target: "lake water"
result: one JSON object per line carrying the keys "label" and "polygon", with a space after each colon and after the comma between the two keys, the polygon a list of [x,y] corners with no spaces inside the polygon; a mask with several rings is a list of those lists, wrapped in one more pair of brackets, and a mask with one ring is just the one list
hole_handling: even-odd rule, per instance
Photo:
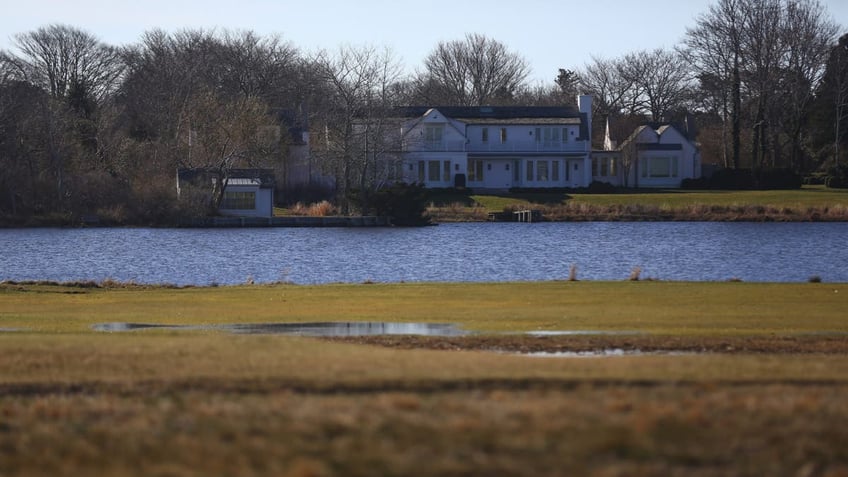
{"label": "lake water", "polygon": [[46,280],[61,281],[110,279],[150,284],[204,285],[287,281],[300,284],[377,282],[466,281],[492,282],[566,279],[573,263],[581,280],[626,280],[634,267],[641,267],[641,277],[665,280],[720,281],[736,278],[747,281],[802,282],[816,275],[829,282],[848,282],[848,223],[591,222],[587,223],[462,223],[420,228],[293,228],[201,229],[96,228],[86,229],[0,229],[0,280]]}

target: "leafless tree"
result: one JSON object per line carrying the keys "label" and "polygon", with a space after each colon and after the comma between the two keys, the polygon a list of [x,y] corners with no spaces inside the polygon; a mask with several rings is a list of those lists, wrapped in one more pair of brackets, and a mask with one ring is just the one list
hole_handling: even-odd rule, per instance
{"label": "leafless tree", "polygon": [[53,98],[79,101],[88,98],[98,101],[114,90],[123,70],[123,66],[116,48],[102,43],[94,36],[82,30],[66,25],[55,24],[39,28],[35,31],[15,35],[14,44],[19,53],[12,61],[22,79],[44,88]]}
{"label": "leafless tree", "polygon": [[416,85],[420,96],[429,104],[458,105],[468,106],[509,103],[523,84],[530,72],[530,68],[526,60],[518,54],[509,50],[506,45],[481,34],[468,34],[464,39],[439,43],[436,47],[424,60],[424,70],[417,75]]}
{"label": "leafless tree", "polygon": [[327,161],[335,170],[343,214],[349,212],[355,179],[362,194],[386,181],[386,169],[382,167],[385,156],[395,148],[391,146],[394,128],[389,113],[397,103],[398,95],[402,90],[394,86],[401,80],[401,65],[392,50],[385,48],[342,46],[334,55],[322,51],[314,61],[320,76],[330,87],[332,98],[328,110],[324,113],[325,135],[322,153]]}
{"label": "leafless tree", "polygon": [[731,150],[729,159],[725,148],[725,164],[731,163],[735,169],[741,167],[741,85],[742,41],[741,2],[747,0],[720,0],[710,7],[708,11],[697,18],[695,27],[688,29],[684,42],[685,56],[694,68],[701,82],[702,88],[706,85],[713,91],[712,95],[721,106],[722,126],[722,137],[730,137]]}
{"label": "leafless tree", "polygon": [[620,59],[611,60],[593,56],[591,61],[578,73],[580,80],[580,87],[583,93],[594,95],[593,105],[595,117],[604,118],[610,115],[626,113],[634,113],[635,105],[631,102],[634,95],[634,84],[632,75],[626,75],[623,63]]}
{"label": "leafless tree", "polygon": [[637,92],[635,104],[639,104],[644,112],[650,116],[651,120],[657,122],[669,119],[669,113],[681,109],[688,99],[692,86],[690,82],[691,76],[688,65],[678,52],[661,49],[657,49],[650,51],[639,51],[625,55],[621,62],[622,73],[627,83],[632,84]]}

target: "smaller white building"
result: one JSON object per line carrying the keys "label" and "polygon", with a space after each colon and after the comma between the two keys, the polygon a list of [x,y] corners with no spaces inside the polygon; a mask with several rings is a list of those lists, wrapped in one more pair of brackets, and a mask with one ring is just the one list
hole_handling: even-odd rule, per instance
{"label": "smaller white building", "polygon": [[640,125],[624,142],[617,146],[609,136],[609,127],[607,131],[603,150],[592,152],[592,176],[595,181],[605,182],[615,185],[642,188],[679,188],[684,179],[693,179],[701,177],[701,159],[698,147],[692,138],[670,123]]}
{"label": "smaller white building", "polygon": [[[231,169],[226,171],[225,185],[218,211],[221,215],[244,217],[273,217],[275,179],[273,171],[268,169]],[[186,195],[198,196],[208,204],[215,184],[219,179],[220,174],[206,169],[179,169],[177,176],[177,196],[181,199]]]}

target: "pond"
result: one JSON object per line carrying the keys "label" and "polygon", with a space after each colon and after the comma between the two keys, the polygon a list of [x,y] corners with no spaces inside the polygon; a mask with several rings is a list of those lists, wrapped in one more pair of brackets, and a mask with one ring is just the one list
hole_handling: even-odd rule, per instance
{"label": "pond", "polygon": [[528,281],[566,279],[573,265],[580,280],[625,280],[637,266],[641,269],[641,277],[665,280],[799,282],[818,276],[824,281],[848,283],[848,223],[595,222],[585,223],[462,223],[420,228],[313,228],[177,229],[132,228],[52,229],[0,229],[0,280],[101,281],[107,279],[148,284],[200,285],[284,282],[301,284],[383,282],[475,281],[479,282]]}

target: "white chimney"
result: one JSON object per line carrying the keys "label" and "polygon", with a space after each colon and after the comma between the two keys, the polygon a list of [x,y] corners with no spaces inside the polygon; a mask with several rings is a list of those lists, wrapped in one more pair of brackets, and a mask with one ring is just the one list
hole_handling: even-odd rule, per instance
{"label": "white chimney", "polygon": [[587,119],[586,129],[588,136],[587,141],[589,145],[589,150],[591,150],[592,126],[592,107],[593,97],[590,95],[578,95],[578,108],[581,113],[584,113]]}

